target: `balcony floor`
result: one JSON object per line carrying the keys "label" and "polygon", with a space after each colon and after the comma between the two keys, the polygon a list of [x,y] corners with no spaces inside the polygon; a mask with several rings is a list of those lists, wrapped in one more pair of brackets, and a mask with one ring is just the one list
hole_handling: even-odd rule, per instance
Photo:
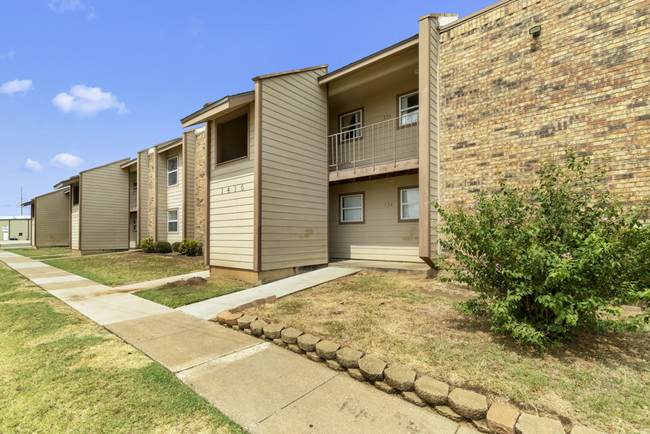
{"label": "balcony floor", "polygon": [[412,159],[371,166],[334,170],[329,173],[329,181],[340,181],[350,179],[359,178],[396,172],[407,170],[418,169],[419,167],[419,163],[417,158]]}

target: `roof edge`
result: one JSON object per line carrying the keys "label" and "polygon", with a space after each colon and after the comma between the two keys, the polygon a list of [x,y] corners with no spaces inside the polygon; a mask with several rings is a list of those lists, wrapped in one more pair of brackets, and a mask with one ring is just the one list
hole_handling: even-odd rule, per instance
{"label": "roof edge", "polygon": [[250,95],[254,95],[254,89],[253,91],[249,91],[231,95],[228,95],[216,101],[209,103],[205,104],[202,108],[183,118],[179,121],[183,124],[187,123],[189,121],[193,118],[197,117],[202,114],[228,101],[233,98]]}
{"label": "roof edge", "polygon": [[490,12],[495,9],[513,2],[518,0],[501,0],[477,11],[456,20],[450,23],[440,27],[440,33],[446,32],[467,22],[479,16]]}
{"label": "roof edge", "polygon": [[264,79],[272,78],[287,75],[298,73],[306,72],[324,68],[327,69],[329,65],[325,64],[326,65],[322,65],[305,68],[291,70],[280,72],[262,75],[252,78],[254,82]]}

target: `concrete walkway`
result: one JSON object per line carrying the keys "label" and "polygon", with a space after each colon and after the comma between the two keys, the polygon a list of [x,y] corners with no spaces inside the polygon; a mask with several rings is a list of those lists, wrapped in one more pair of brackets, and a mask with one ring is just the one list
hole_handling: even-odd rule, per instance
{"label": "concrete walkway", "polygon": [[[357,382],[345,375],[264,341],[201,319],[203,312],[194,316],[179,310],[173,310],[130,294],[117,293],[111,288],[15,254],[0,251],[0,260],[82,313],[105,327],[164,366],[214,406],[252,433],[330,433],[335,432],[358,433],[443,433],[456,434],[478,432],[447,419],[430,410],[414,406],[399,398],[381,392],[369,385]],[[285,280],[272,284],[278,292],[288,291],[289,284]],[[293,279],[297,287],[306,284],[304,279]]]}

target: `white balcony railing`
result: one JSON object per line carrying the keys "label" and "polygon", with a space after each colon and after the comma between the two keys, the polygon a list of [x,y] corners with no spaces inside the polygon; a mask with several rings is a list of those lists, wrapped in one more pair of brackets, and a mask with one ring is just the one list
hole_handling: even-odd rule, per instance
{"label": "white balcony railing", "polygon": [[356,129],[334,134],[329,136],[329,171],[335,171],[382,165],[418,158],[418,113],[413,113]]}

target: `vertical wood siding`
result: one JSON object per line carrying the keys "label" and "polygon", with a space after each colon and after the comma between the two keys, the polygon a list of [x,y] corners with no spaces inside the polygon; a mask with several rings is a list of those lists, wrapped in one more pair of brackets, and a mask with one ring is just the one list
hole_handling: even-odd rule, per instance
{"label": "vertical wood siding", "polygon": [[254,119],[254,102],[249,107],[248,117],[249,121],[249,158],[216,167],[216,133],[212,124],[213,131],[208,136],[211,142],[207,144],[211,150],[208,170],[210,170],[209,201],[210,210],[209,214],[210,222],[209,237],[209,265],[213,266],[253,270],[254,232]]}
{"label": "vertical wood siding", "polygon": [[36,234],[37,238],[35,242],[37,247],[68,246],[70,241],[69,239],[70,231],[70,207],[69,196],[66,190],[61,190],[56,192],[36,198],[35,201],[35,218]]}
{"label": "vertical wood siding", "polygon": [[[353,259],[391,261],[420,262],[418,244],[419,231],[417,222],[398,222],[399,208],[398,188],[418,185],[418,174],[330,186],[329,243],[330,257],[334,259]],[[364,223],[356,224],[339,224],[339,196],[343,194],[364,192]]]}
{"label": "vertical wood siding", "polygon": [[439,133],[438,129],[439,121],[439,67],[438,69],[439,57],[440,38],[438,30],[437,20],[430,20],[430,32],[431,40],[429,41],[430,57],[430,63],[428,66],[430,86],[429,99],[429,129],[430,133],[429,138],[429,178],[430,182],[428,191],[429,201],[420,205],[427,206],[431,210],[430,215],[430,250],[432,259],[436,257],[438,250],[438,213],[431,208],[433,203],[439,198]]}
{"label": "vertical wood siding", "polygon": [[309,265],[324,264],[328,262],[327,242],[327,202],[328,178],[326,140],[327,128],[327,102],[325,90],[318,85],[317,77],[326,73],[325,68],[264,79],[262,88],[261,163],[261,269],[266,270]]}
{"label": "vertical wood siding", "polygon": [[129,214],[128,182],[128,173],[119,166],[125,161],[120,161],[111,164],[86,171],[81,174],[81,194],[80,203],[81,219],[80,223],[81,235],[81,250],[102,250],[128,249],[128,218]]}

